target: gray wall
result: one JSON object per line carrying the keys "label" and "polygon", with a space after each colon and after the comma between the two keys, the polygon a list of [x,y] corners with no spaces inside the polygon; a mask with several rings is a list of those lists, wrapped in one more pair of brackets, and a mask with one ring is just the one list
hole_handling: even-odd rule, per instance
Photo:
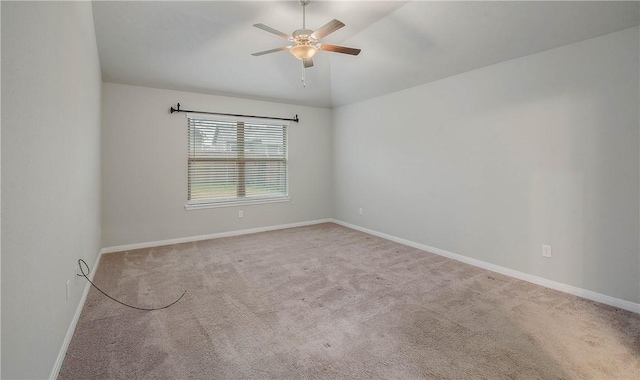
{"label": "gray wall", "polygon": [[[494,264],[636,303],[640,301],[639,192],[639,31],[638,27],[498,64],[413,88],[335,109],[333,116],[334,217],[346,222]],[[541,257],[541,244],[552,245],[553,259]]]}
{"label": "gray wall", "polygon": [[[83,258],[90,265],[94,264],[100,248],[98,232],[100,217],[100,115],[101,77],[90,2],[46,3],[22,2],[3,2],[1,19],[2,57],[2,146],[1,150],[2,234],[1,290],[2,294],[2,379],[23,378],[38,379],[49,378],[81,298],[86,281],[75,283],[75,269],[77,258]],[[66,281],[70,279],[70,298],[66,300]]]}
{"label": "gray wall", "polygon": [[[103,175],[102,222],[103,247],[108,247],[201,235],[322,219],[331,218],[331,111],[326,109],[148,88],[108,83],[103,84],[102,170]],[[289,117],[299,114],[300,124],[291,123],[289,129],[289,148],[290,202],[213,208],[188,211],[184,209],[187,198],[187,121],[184,113],[169,114],[169,108],[180,102],[183,109],[268,116]],[[244,211],[244,218],[238,218],[238,210]]]}

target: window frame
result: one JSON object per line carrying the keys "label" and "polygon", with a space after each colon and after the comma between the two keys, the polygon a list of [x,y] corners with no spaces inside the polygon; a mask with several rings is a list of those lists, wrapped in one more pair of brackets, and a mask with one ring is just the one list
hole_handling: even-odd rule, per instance
{"label": "window frame", "polygon": [[[187,172],[186,176],[187,188],[187,199],[184,208],[189,210],[237,206],[243,205],[286,202],[290,201],[289,188],[289,129],[290,121],[285,121],[255,118],[221,116],[195,113],[186,113],[187,125],[187,139],[189,139],[190,132],[192,127],[189,119],[204,120],[225,123],[235,123],[237,129],[236,140],[238,143],[237,155],[236,159],[223,159],[233,162],[237,162],[240,167],[245,168],[248,162],[261,162],[269,160],[260,160],[259,158],[247,159],[243,156],[245,155],[244,146],[245,141],[242,137],[242,143],[239,142],[239,137],[244,135],[244,126],[247,124],[259,124],[279,126],[283,128],[284,136],[284,149],[285,151],[284,160],[275,160],[280,162],[284,162],[285,186],[284,185],[285,193],[281,195],[240,197],[239,194],[246,194],[246,177],[242,176],[241,172],[246,173],[246,170],[239,170],[238,175],[238,186],[236,192],[236,197],[222,198],[213,198],[190,200],[191,181],[189,169],[192,158],[190,150],[191,141],[187,141]],[[215,159],[210,159],[213,161],[219,161]]]}

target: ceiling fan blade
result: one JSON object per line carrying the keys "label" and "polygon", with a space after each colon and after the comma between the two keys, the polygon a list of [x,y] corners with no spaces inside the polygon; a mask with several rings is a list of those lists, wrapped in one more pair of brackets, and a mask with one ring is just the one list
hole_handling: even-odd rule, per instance
{"label": "ceiling fan blade", "polygon": [[260,23],[252,25],[255,27],[271,33],[276,35],[286,40],[290,40],[291,38],[290,36],[282,32]]}
{"label": "ceiling fan blade", "polygon": [[290,49],[292,47],[290,46],[282,46],[284,47],[277,48],[259,52],[253,53],[251,54],[254,56],[259,56],[267,54],[281,51]]}
{"label": "ceiling fan blade", "polygon": [[304,68],[308,68],[314,66],[312,58],[308,58],[303,60],[303,64]]}
{"label": "ceiling fan blade", "polygon": [[345,26],[345,24],[338,20],[334,19],[329,22],[311,34],[311,37],[319,40],[323,38],[341,28]]}
{"label": "ceiling fan blade", "polygon": [[358,55],[361,51],[361,49],[351,48],[347,47],[328,44],[321,44],[320,49],[321,50],[346,54],[353,55]]}

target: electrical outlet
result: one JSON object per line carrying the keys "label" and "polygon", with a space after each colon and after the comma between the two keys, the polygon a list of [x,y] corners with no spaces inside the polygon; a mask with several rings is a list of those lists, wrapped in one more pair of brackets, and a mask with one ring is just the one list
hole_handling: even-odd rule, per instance
{"label": "electrical outlet", "polygon": [[552,250],[551,246],[547,245],[542,245],[542,256],[544,257],[551,258],[552,256]]}
{"label": "electrical outlet", "polygon": [[359,208],[359,215],[363,215],[363,208]]}
{"label": "electrical outlet", "polygon": [[75,277],[75,282],[76,286],[79,282],[79,279],[82,275],[78,264],[77,262],[74,269]]}
{"label": "electrical outlet", "polygon": [[66,300],[69,300],[70,288],[70,280],[67,280],[66,285]]}
{"label": "electrical outlet", "polygon": [[238,213],[238,217],[241,218],[243,218],[244,215],[242,210],[241,209]]}

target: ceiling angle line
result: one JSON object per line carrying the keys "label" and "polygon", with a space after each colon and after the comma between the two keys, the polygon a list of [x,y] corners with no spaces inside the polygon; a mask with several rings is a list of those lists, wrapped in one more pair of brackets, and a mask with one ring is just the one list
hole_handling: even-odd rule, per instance
{"label": "ceiling angle line", "polygon": [[235,114],[223,113],[200,111],[188,110],[180,109],[180,104],[178,103],[176,108],[170,107],[170,113],[178,112],[207,114],[224,116],[253,118],[275,120],[291,121],[299,123],[299,118],[297,113],[294,118],[284,118],[264,116],[249,115]]}

